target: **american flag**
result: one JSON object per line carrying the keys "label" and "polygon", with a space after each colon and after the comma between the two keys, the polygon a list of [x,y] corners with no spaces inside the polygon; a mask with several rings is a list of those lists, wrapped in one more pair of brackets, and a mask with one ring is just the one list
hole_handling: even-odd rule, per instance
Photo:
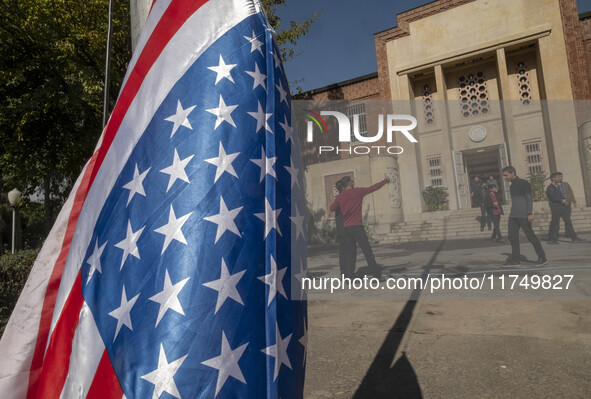
{"label": "american flag", "polygon": [[36,261],[28,281],[0,343],[0,390],[3,398],[244,398],[281,398],[302,397],[307,339],[307,312],[298,281],[305,272],[305,240],[302,162],[292,123],[291,100],[274,33],[270,27],[258,0],[158,0],[154,5],[137,46],[116,105],[95,152],[84,169]]}

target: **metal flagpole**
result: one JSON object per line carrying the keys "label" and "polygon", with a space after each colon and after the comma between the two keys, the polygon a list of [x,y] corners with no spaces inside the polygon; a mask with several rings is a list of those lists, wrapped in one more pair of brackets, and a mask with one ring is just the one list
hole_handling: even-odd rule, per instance
{"label": "metal flagpole", "polygon": [[108,21],[108,31],[106,51],[105,79],[104,86],[104,96],[103,119],[103,130],[105,127],[107,122],[109,111],[109,97],[110,75],[111,42],[112,34],[112,0],[109,0]]}

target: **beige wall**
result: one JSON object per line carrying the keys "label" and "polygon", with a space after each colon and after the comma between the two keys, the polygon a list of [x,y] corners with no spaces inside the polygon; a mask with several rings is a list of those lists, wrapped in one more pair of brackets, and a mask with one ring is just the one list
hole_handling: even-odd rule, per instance
{"label": "beige wall", "polygon": [[[450,208],[457,208],[457,202],[451,150],[462,151],[507,143],[510,161],[522,176],[527,175],[524,140],[538,138],[542,140],[543,167],[548,174],[557,169],[567,175],[579,203],[584,203],[584,190],[579,155],[578,134],[560,8],[558,0],[476,0],[409,23],[409,35],[397,37],[386,42],[386,50],[392,100],[415,100],[414,110],[419,122],[419,144],[399,158],[402,187],[404,218],[408,220],[416,219],[421,210],[420,192],[428,183],[427,156],[441,154],[444,182],[450,193]],[[490,107],[486,115],[464,119],[460,111],[458,81],[459,76],[484,71]],[[432,90],[434,99],[448,101],[435,106],[436,122],[430,125],[425,124],[421,102],[424,83],[434,86],[437,67],[442,73],[444,82]],[[527,65],[531,103],[525,107],[520,100],[519,81],[516,65],[521,60]],[[475,124],[487,128],[487,137],[483,142],[475,143],[469,139],[468,132]],[[503,69],[497,64],[498,48],[505,54]],[[547,107],[542,105],[541,100],[549,100]],[[500,99],[511,103],[502,105]],[[507,75],[499,76],[500,71]]]}

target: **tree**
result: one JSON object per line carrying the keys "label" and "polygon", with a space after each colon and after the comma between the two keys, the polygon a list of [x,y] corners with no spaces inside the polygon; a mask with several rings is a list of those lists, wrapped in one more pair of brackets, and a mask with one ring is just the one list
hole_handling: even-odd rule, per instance
{"label": "tree", "polygon": [[290,21],[289,28],[281,27],[281,19],[276,15],[277,8],[287,3],[288,0],[261,0],[270,23],[273,28],[277,32],[277,38],[281,51],[282,58],[284,62],[289,60],[296,55],[294,49],[300,37],[301,37],[307,33],[311,25],[318,17],[319,13],[316,11],[312,17],[304,21]]}
{"label": "tree", "polygon": [[[108,0],[66,0],[58,1],[36,0],[4,0],[0,5],[0,74],[0,173],[7,181],[6,187],[18,186],[29,196],[39,189],[44,199],[46,227],[50,227],[53,222],[54,208],[61,206],[83,166],[90,156],[102,130],[102,105],[107,24]],[[112,87],[118,87],[122,81],[130,54],[129,9],[127,0],[117,0],[114,4],[114,20],[112,75]],[[111,90],[113,103],[118,90]]]}

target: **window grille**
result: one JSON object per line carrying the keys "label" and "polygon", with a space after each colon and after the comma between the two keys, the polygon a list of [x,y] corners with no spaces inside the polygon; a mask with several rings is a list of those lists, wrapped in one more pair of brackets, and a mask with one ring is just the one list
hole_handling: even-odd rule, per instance
{"label": "window grille", "polygon": [[431,156],[427,157],[427,163],[431,185],[432,186],[443,186],[443,175],[441,165],[441,155],[437,155],[435,156]]}
{"label": "window grille", "polygon": [[535,139],[531,140],[527,140],[523,142],[525,150],[526,160],[526,165],[528,169],[528,172],[530,175],[544,172],[543,171],[543,160],[541,148],[541,139]]}
{"label": "window grille", "polygon": [[474,74],[472,73],[458,78],[458,86],[460,102],[460,110],[462,118],[466,118],[475,117],[487,114],[490,110],[490,105],[485,74],[481,71]]}
{"label": "window grille", "polygon": [[532,98],[531,93],[531,85],[529,77],[528,66],[523,62],[521,61],[516,63],[517,81],[520,101],[523,106],[530,106]]}
{"label": "window grille", "polygon": [[348,108],[346,114],[349,119],[351,128],[351,142],[355,142],[358,141],[354,134],[354,116],[358,114],[359,124],[359,132],[361,136],[366,137],[368,136],[365,108],[365,104],[358,104]]}
{"label": "window grille", "polygon": [[425,123],[428,125],[433,125],[435,121],[434,107],[433,102],[433,93],[431,89],[431,84],[425,84],[422,89],[422,99],[424,114]]}

